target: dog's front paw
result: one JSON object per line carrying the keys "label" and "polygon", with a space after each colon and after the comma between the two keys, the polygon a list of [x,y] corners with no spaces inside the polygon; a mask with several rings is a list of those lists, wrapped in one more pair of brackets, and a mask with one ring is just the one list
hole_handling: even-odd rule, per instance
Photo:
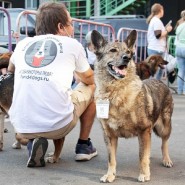
{"label": "dog's front paw", "polygon": [[163,159],[163,166],[170,168],[173,167],[173,162],[169,159]]}
{"label": "dog's front paw", "polygon": [[12,146],[13,149],[21,149],[21,145],[20,142],[16,141],[15,141]]}
{"label": "dog's front paw", "polygon": [[138,178],[138,181],[141,182],[149,181],[150,180],[150,176],[144,175],[145,174],[140,174]]}
{"label": "dog's front paw", "polygon": [[60,158],[56,159],[56,157],[55,157],[53,152],[49,153],[48,152],[48,156],[45,158],[45,162],[50,163],[58,163]]}
{"label": "dog's front paw", "polygon": [[115,175],[111,174],[113,175],[106,175],[108,174],[104,175],[104,176],[100,178],[100,182],[106,183],[109,182],[109,183],[114,181],[115,179]]}
{"label": "dog's front paw", "polygon": [[45,160],[45,162],[50,163],[57,163],[58,161],[52,157],[46,157]]}

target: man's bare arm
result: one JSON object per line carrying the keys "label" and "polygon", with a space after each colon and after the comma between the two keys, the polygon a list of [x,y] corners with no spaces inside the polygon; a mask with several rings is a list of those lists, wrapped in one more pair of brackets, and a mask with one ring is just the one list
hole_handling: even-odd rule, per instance
{"label": "man's bare arm", "polygon": [[90,67],[88,70],[82,73],[76,72],[75,70],[75,72],[78,76],[81,82],[82,82],[87,85],[91,85],[94,84],[94,73],[92,69]]}
{"label": "man's bare arm", "polygon": [[14,73],[15,69],[15,66],[14,65],[10,60],[8,68],[8,72],[13,73]]}

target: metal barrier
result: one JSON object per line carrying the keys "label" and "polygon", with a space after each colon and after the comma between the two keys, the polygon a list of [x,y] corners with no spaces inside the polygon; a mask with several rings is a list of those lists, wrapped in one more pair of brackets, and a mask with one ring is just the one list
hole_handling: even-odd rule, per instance
{"label": "metal barrier", "polygon": [[[138,62],[144,60],[147,56],[147,31],[145,30],[141,30],[135,29],[137,32],[136,46],[135,55],[135,62]],[[128,28],[124,28],[124,27],[118,30],[117,36],[117,40],[120,41],[124,41],[129,34],[133,29]]]}
{"label": "metal barrier", "polygon": [[27,23],[28,17],[27,17],[29,14],[36,15],[37,11],[33,10],[24,10],[26,11],[22,11],[18,16],[16,20],[16,31],[13,35],[13,36],[16,40],[16,44],[19,40],[20,38],[20,22],[22,17],[24,16],[25,18],[25,35],[28,36],[28,28]]}
{"label": "metal barrier", "polygon": [[167,47],[169,51],[169,53],[175,57],[175,48],[176,50],[175,41],[175,35],[170,35],[172,36],[168,36],[167,41]]}
{"label": "metal barrier", "polygon": [[4,12],[6,14],[8,22],[8,49],[11,53],[12,49],[12,44],[11,31],[11,25],[10,16],[8,12],[5,8],[1,7],[0,6],[0,11]]}
{"label": "metal barrier", "polygon": [[115,41],[115,31],[113,27],[111,25],[98,22],[91,21],[78,19],[74,18],[72,18],[73,22],[74,30],[74,35],[73,35],[77,40],[83,44],[84,44],[85,40],[85,37],[87,33],[91,30],[96,30],[102,34],[108,41]]}
{"label": "metal barrier", "polygon": [[[78,19],[74,18],[72,18],[74,28],[74,32],[73,37],[77,39],[77,40],[83,44],[84,44],[85,40],[85,37],[88,32],[89,31],[94,29],[98,31],[109,41],[114,41],[115,39],[115,33],[114,29],[111,25],[98,22],[91,21]],[[37,15],[36,14],[37,11],[31,10],[26,10],[22,12],[21,12],[17,18],[16,23],[16,27],[17,29],[15,35],[14,33],[14,38],[15,36],[17,42],[19,41],[20,35],[20,22],[21,18],[23,15],[26,16],[29,14]],[[28,36],[28,31],[26,28],[26,36]],[[24,26],[27,28],[27,25]]]}

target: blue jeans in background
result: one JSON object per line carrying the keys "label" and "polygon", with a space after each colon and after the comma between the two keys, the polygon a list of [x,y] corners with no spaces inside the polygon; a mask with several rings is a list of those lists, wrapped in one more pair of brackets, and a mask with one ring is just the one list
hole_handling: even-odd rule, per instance
{"label": "blue jeans in background", "polygon": [[[158,50],[147,49],[148,55],[148,56],[153,55],[162,55],[160,56],[164,57],[164,52],[156,51]],[[161,80],[162,76],[164,72],[164,69],[158,68],[158,71],[157,71],[155,76],[154,76],[157,80]]]}
{"label": "blue jeans in background", "polygon": [[185,47],[182,47],[176,46],[176,55],[178,70],[177,85],[178,86],[177,89],[177,93],[180,94],[184,94],[185,96],[185,81],[184,83],[185,79]]}

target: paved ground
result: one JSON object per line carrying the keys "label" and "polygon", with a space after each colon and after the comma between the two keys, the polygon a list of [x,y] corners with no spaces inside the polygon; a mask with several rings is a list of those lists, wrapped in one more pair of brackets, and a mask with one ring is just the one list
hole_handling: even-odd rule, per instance
{"label": "paved ground", "polygon": [[[0,184],[5,185],[69,185],[73,184],[78,185],[100,185],[99,178],[106,173],[107,167],[107,155],[102,132],[99,122],[96,119],[91,135],[92,140],[98,151],[99,155],[90,161],[86,162],[74,162],[74,151],[79,131],[79,125],[74,129],[66,139],[63,150],[60,162],[57,164],[49,164],[44,168],[36,168],[32,169],[26,167],[27,157],[27,151],[25,147],[20,150],[11,149],[11,146],[14,140],[14,131],[8,120],[5,125],[9,132],[4,135],[4,151],[0,152]],[[145,183],[148,185],[185,185],[185,143],[184,145],[185,138],[184,134],[185,130],[185,96],[179,96],[173,93],[175,107],[172,119],[173,123],[173,129],[169,145],[171,157],[174,163],[174,168],[166,168],[161,165],[160,139],[153,134],[152,137],[151,164],[151,181]],[[118,185],[122,184],[127,185],[145,184],[137,182],[138,172],[139,174],[138,161],[138,145],[137,138],[127,140],[123,139],[119,140],[117,156],[117,177],[113,184]],[[53,144],[50,140],[48,152],[53,151]]]}

